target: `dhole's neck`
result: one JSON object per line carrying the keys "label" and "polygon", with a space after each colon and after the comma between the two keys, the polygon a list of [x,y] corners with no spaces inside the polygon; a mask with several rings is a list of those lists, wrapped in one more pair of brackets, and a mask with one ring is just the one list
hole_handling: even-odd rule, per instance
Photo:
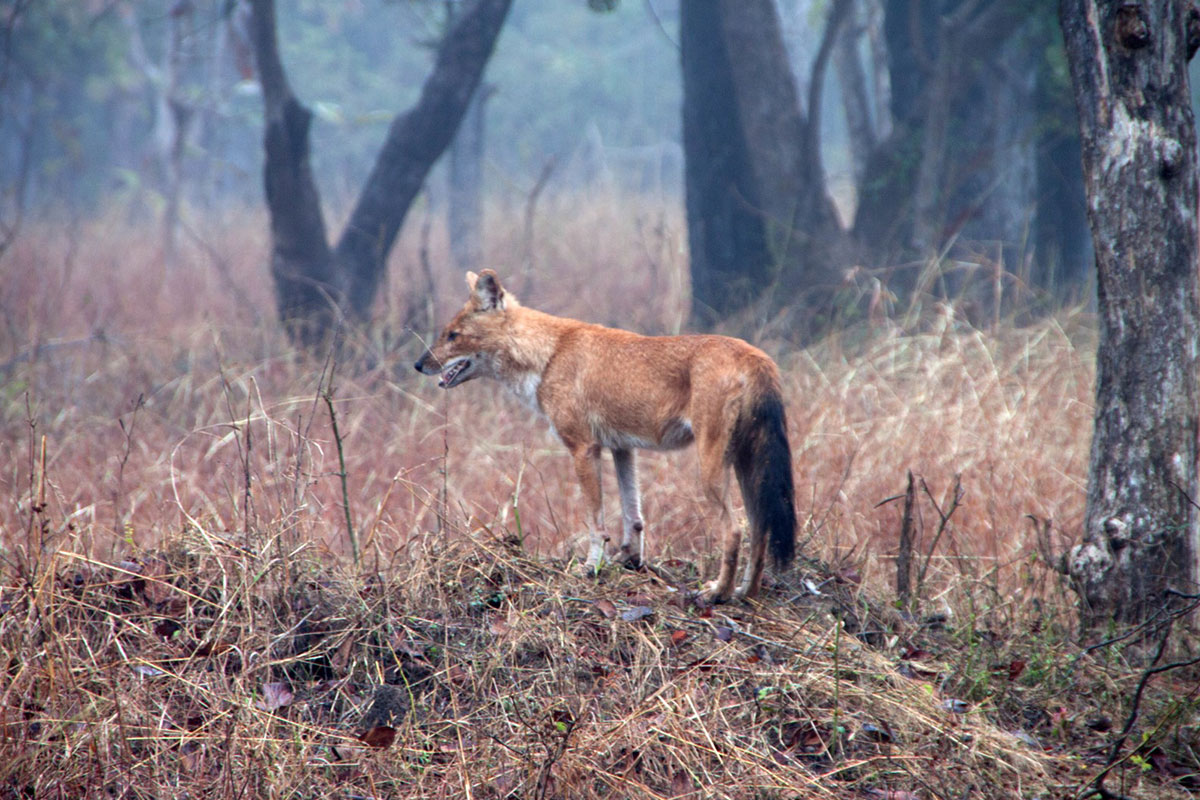
{"label": "dhole's neck", "polygon": [[511,336],[508,343],[507,353],[514,371],[539,373],[544,371],[554,353],[560,338],[567,329],[573,326],[578,327],[580,322],[558,317],[532,309],[518,306],[506,311],[511,317]]}

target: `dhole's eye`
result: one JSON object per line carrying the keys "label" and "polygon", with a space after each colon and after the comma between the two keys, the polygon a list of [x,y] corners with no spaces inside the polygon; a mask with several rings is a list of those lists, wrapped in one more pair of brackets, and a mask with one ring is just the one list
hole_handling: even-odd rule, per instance
{"label": "dhole's eye", "polygon": [[459,334],[457,331],[452,331],[448,333],[447,338],[448,341],[453,341],[458,338]]}

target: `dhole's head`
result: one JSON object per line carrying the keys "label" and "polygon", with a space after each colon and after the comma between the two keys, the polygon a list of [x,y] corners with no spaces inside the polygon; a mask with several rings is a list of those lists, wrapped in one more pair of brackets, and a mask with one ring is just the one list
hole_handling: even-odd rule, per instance
{"label": "dhole's head", "polygon": [[430,375],[440,373],[439,386],[447,389],[477,377],[494,376],[496,356],[504,343],[503,329],[507,323],[506,307],[515,305],[515,298],[505,292],[495,272],[486,268],[478,276],[473,272],[467,272],[467,283],[470,289],[470,296],[464,307],[445,327],[432,347],[424,352],[414,366],[417,371]]}

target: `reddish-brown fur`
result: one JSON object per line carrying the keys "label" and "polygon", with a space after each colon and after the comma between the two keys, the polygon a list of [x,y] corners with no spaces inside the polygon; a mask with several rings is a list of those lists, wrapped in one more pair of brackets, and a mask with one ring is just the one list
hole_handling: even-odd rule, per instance
{"label": "reddish-brown fur", "polygon": [[[751,554],[739,595],[753,596],[758,590],[767,542],[764,513],[790,518],[777,523],[786,542],[771,540],[772,552],[783,567],[791,556],[794,522],[790,457],[785,437],[759,435],[764,400],[783,424],[779,370],[764,352],[739,339],[710,335],[652,337],[554,316],[523,307],[502,288],[495,273],[485,269],[481,275],[467,274],[471,297],[415,366],[421,373],[440,374],[446,389],[477,377],[496,378],[549,420],[570,453],[589,511],[590,545],[587,567],[597,569],[605,555],[600,473],[601,448],[612,450],[621,494],[623,529],[621,551],[626,561],[638,562],[643,528],[633,452],[637,448],[672,450],[697,442],[703,491],[725,533],[719,576],[705,588],[705,599],[719,603],[730,598],[741,533],[732,522],[728,500],[728,466],[745,462],[738,475],[751,523]],[[786,494],[786,507],[760,513],[748,492]],[[774,475],[755,461],[769,458],[766,447],[782,448],[783,454],[771,462]],[[740,434],[744,459],[735,459]]]}

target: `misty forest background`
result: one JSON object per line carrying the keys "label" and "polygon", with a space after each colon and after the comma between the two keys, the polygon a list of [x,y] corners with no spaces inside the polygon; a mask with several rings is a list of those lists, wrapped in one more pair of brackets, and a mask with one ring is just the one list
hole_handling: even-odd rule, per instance
{"label": "misty forest background", "polygon": [[[1100,87],[1083,3],[1068,2],[1070,65],[1054,0],[281,0],[6,0],[0,6],[0,592],[0,797],[468,797],[1193,798],[1200,783],[1195,576],[1196,272],[1195,158],[1182,69],[1200,47],[1200,6],[1107,3],[1103,44],[1117,53]],[[655,335],[708,329],[750,339],[780,364],[793,455],[801,558],[788,576],[769,575],[763,602],[698,609],[688,594],[713,572],[719,534],[705,517],[691,453],[639,455],[649,569],[575,573],[587,523],[565,452],[542,420],[482,381],[447,393],[411,369],[415,357],[466,295],[463,271],[488,267],[528,306]],[[1089,225],[1084,167],[1115,151],[1102,192]],[[1143,121],[1103,146],[1099,108]],[[1092,92],[1083,120],[1093,146],[1082,147],[1075,91]],[[618,517],[615,478],[604,467],[609,528]],[[486,62],[471,102],[454,88]]]}
{"label": "misty forest background", "polygon": [[[1019,305],[1088,297],[1091,269],[1076,121],[1055,3],[965,4],[951,20],[936,3],[800,1],[776,4],[803,114],[818,121],[814,147],[842,228],[861,248],[823,259],[828,266],[799,275],[776,263],[780,305],[860,265],[900,291],[916,280],[901,267],[951,243],[963,263],[997,265],[1020,280]],[[262,209],[262,103],[254,74],[247,4],[196,1],[167,4],[98,2],[17,2],[6,33],[0,147],[6,227],[23,218],[54,218],[64,224],[102,214],[127,223],[161,224],[166,215],[201,234],[205,215]],[[471,120],[463,139],[482,133],[483,162],[474,187],[484,201],[455,201],[445,157],[420,202],[439,219],[463,204],[487,225],[526,214],[532,198],[639,198],[677,216],[682,208],[684,175],[678,2],[587,3],[516,3],[485,73],[482,120]],[[278,12],[282,56],[297,96],[313,110],[311,159],[324,202],[333,215],[347,214],[372,165],[391,118],[415,101],[456,2],[296,2]],[[456,222],[456,261],[480,262],[474,218]],[[835,10],[839,32],[824,55],[818,53]],[[515,252],[494,265],[503,273],[526,266]],[[171,231],[162,266],[169,270],[178,230]],[[819,86],[810,81],[817,56],[824,60]],[[416,238],[420,223],[409,221],[402,235]],[[722,294],[701,286],[703,304]]]}

